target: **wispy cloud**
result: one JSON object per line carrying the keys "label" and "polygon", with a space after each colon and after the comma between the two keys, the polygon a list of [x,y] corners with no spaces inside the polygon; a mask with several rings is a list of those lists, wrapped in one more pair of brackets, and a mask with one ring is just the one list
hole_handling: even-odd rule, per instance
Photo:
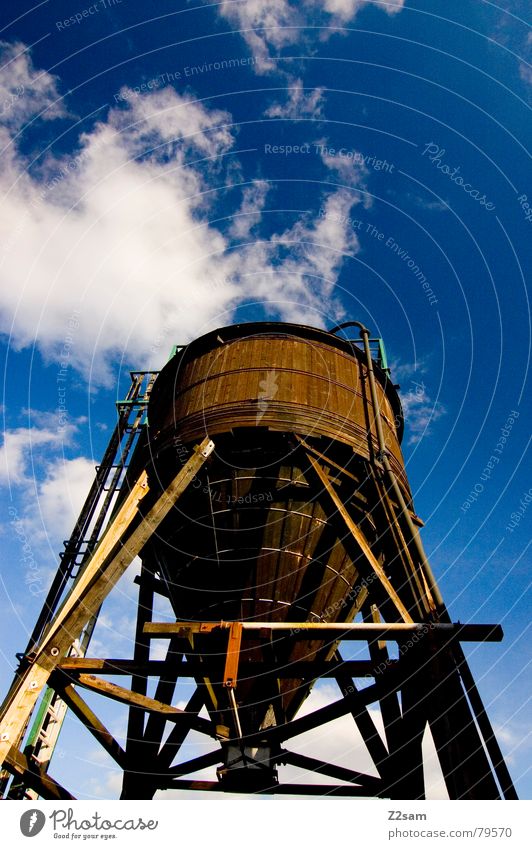
{"label": "wispy cloud", "polygon": [[444,202],[436,200],[432,197],[429,196],[423,197],[419,195],[410,193],[405,193],[403,196],[404,199],[409,201],[419,208],[425,210],[433,212],[449,212],[449,207]]}
{"label": "wispy cloud", "polygon": [[58,87],[58,78],[44,71],[35,69],[27,46],[19,42],[12,43],[0,40],[0,58],[2,73],[0,77],[0,101],[1,107],[0,120],[2,124],[16,131],[38,114],[45,121],[65,116],[66,112]]}
{"label": "wispy cloud", "polygon": [[278,65],[277,59],[281,56],[283,48],[308,40],[309,36],[305,31],[305,27],[320,25],[324,27],[318,37],[324,39],[331,35],[336,28],[344,26],[353,21],[361,10],[369,6],[378,7],[389,15],[394,15],[404,7],[404,0],[319,0],[247,0],[247,2],[234,2],[234,0],[225,0],[218,6],[218,11],[242,36],[255,59],[255,69],[260,73],[267,73],[276,69]]}
{"label": "wispy cloud", "polygon": [[261,300],[265,309],[280,312],[285,320],[322,326],[331,320],[338,321],[344,316],[343,309],[334,294],[337,278],[346,257],[354,255],[361,249],[356,233],[349,225],[349,211],[359,200],[358,196],[347,189],[339,189],[328,194],[323,201],[320,217],[305,215],[280,233],[274,233],[269,239],[257,240],[243,249],[239,256],[239,274],[246,288],[253,292],[255,300]]}
{"label": "wispy cloud", "polygon": [[253,185],[244,188],[240,208],[234,213],[229,233],[232,239],[237,240],[241,240],[249,237],[250,233],[260,220],[260,215],[264,207],[270,187],[269,182],[262,180],[256,180]]}
{"label": "wispy cloud", "polygon": [[529,32],[526,39],[524,52],[526,56],[526,59],[521,60],[519,66],[519,71],[521,79],[529,85],[532,85],[532,66],[529,60],[531,59],[532,51],[532,32]]}
{"label": "wispy cloud", "polygon": [[60,444],[61,439],[57,432],[35,428],[17,428],[3,432],[3,443],[0,449],[0,483],[4,485],[18,486],[32,482],[29,474],[32,458],[39,454],[44,446],[56,445]]}
{"label": "wispy cloud", "polygon": [[292,78],[287,88],[287,97],[285,102],[276,101],[266,110],[265,115],[272,118],[293,119],[310,118],[316,120],[323,118],[324,94],[324,89],[320,87],[307,90],[303,89],[303,80]]}
{"label": "wispy cloud", "polygon": [[411,445],[416,444],[431,433],[432,426],[447,413],[442,401],[432,398],[428,385],[428,359],[426,358],[413,363],[392,362],[390,366],[392,377],[402,382],[400,397],[404,415],[407,444]]}
{"label": "wispy cloud", "polygon": [[[321,139],[313,146],[320,148],[320,158],[325,166],[339,181],[348,186],[366,190],[366,181],[369,173],[364,161],[364,155],[355,150],[349,150],[349,156],[341,155],[337,152],[332,153],[326,139]],[[371,197],[366,194],[363,198],[359,197],[358,200],[363,201],[365,209],[371,206]]]}

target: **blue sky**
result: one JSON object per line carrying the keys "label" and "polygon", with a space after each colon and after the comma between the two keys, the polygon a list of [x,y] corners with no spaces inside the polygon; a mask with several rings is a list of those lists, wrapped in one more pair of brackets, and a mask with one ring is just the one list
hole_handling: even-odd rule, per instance
{"label": "blue sky", "polygon": [[[385,340],[394,379],[400,384],[407,422],[403,447],[417,511],[427,523],[422,537],[454,620],[503,623],[504,643],[467,648],[471,664],[521,796],[530,799],[529,640],[530,602],[528,568],[532,492],[526,471],[530,313],[526,284],[532,217],[528,139],[532,83],[530,30],[524,2],[369,2],[334,0],[156,3],[156,10],[135,0],[23,3],[0,13],[0,157],[0,342],[4,356],[0,472],[2,562],[0,608],[0,684],[5,690],[56,563],[113,426],[114,400],[126,390],[128,369],[160,368],[174,343],[184,343],[212,327],[264,317],[327,326],[357,318]],[[53,770],[86,798],[116,793],[112,770],[106,784],[89,738],[80,750],[88,778],[66,758]],[[97,636],[102,651],[127,652],[134,586],[129,577]],[[65,752],[75,726],[69,721],[62,739]]]}

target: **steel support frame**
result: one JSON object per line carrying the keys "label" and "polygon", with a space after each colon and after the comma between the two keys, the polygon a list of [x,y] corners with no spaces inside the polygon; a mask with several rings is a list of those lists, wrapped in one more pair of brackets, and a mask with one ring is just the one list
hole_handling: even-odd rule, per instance
{"label": "steel support frame", "polygon": [[[397,798],[424,798],[421,741],[427,722],[434,738],[447,789],[451,799],[482,799],[497,798],[516,799],[517,795],[458,639],[441,643],[432,633],[432,638],[412,646],[405,655],[408,671],[401,693],[402,718],[396,707],[389,714],[388,696],[383,692],[380,702],[386,736],[390,738],[389,764],[395,762],[399,768],[390,770],[391,795]],[[389,521],[383,525],[390,527],[395,536],[396,553],[391,563],[402,562],[407,576],[404,586],[417,586],[413,599],[418,611],[426,609],[431,631],[451,624],[449,614],[441,602],[439,610],[435,602],[441,596],[419,541],[412,538],[412,515],[397,510],[383,476],[381,483],[378,463],[369,463],[368,478],[373,480],[375,488],[374,502],[387,512]],[[327,472],[328,459],[305,441],[295,435],[295,444],[299,443],[309,461],[309,468],[323,487],[320,496],[323,504],[330,500],[356,540],[358,545],[363,548],[349,520],[349,513]],[[371,594],[362,611],[367,621],[373,608]],[[406,620],[395,596],[389,595],[398,613]],[[369,643],[371,657],[377,659],[377,648],[374,641]],[[415,764],[404,776],[404,760]],[[502,629],[497,638],[502,638]]]}
{"label": "steel support frame", "polygon": [[[492,767],[485,755],[476,721],[457,669],[449,667],[461,640],[501,640],[501,626],[452,624],[436,617],[434,599],[421,567],[407,543],[407,529],[400,524],[395,507],[385,488],[375,486],[375,499],[393,520],[397,562],[389,578],[330,478],[327,468],[334,468],[336,477],[343,470],[303,440],[297,440],[308,461],[308,478],[315,486],[314,495],[347,533],[380,587],[380,598],[386,597],[388,615],[395,610],[396,621],[381,622],[375,594],[370,591],[362,606],[363,623],[178,622],[172,623],[143,622],[141,643],[158,638],[181,639],[184,658],[179,668],[180,676],[193,676],[199,681],[207,669],[186,651],[193,643],[194,635],[227,631],[228,644],[225,670],[220,682],[238,693],[237,677],[274,671],[280,677],[302,676],[302,688],[323,676],[335,677],[343,698],[312,714],[244,736],[238,733],[236,717],[232,728],[216,727],[220,748],[204,756],[171,766],[156,754],[157,741],[151,740],[152,758],[135,760],[140,773],[132,786],[124,782],[122,798],[145,798],[146,778],[150,777],[150,794],[160,789],[226,790],[230,792],[285,793],[325,795],[382,796],[393,798],[425,798],[421,743],[427,724],[434,729],[443,772],[451,798],[500,798]],[[233,647],[249,637],[287,636],[304,639],[320,631],[329,641],[356,639],[368,641],[370,661],[342,661],[338,652],[328,663],[302,662],[283,672],[265,664],[239,664]],[[275,781],[254,787],[244,778],[229,783],[182,780],[184,776],[209,765],[225,763],[224,751],[230,743],[243,749],[270,744],[272,765],[287,763],[343,780],[357,786],[305,785],[280,785]],[[280,747],[284,742],[347,714],[351,714],[373,759],[378,776],[363,776],[335,765],[303,758]],[[456,782],[456,760],[445,758],[453,745],[452,734],[438,718],[440,692],[427,686],[432,669],[432,684],[454,693],[447,701],[447,707],[454,710],[456,721],[468,724],[458,751],[458,762],[474,762],[474,773]],[[145,674],[164,675],[165,661],[156,670],[146,658],[137,657],[132,666],[126,661],[116,662],[126,675],[129,669]],[[408,601],[402,599],[394,578],[400,565],[414,590]],[[388,656],[386,640],[420,647],[395,659]],[[384,740],[377,729],[367,706],[378,703],[384,723]],[[193,698],[209,705],[209,690],[199,682]],[[359,689],[352,678],[361,676],[374,678],[373,685]],[[164,582],[146,574],[144,578],[166,595]],[[172,754],[175,758],[186,734],[184,725]],[[416,696],[423,681],[425,697],[421,700]],[[437,664],[448,663],[443,678]]]}
{"label": "steel support frame", "polygon": [[[396,798],[412,798],[411,791],[404,793],[416,777],[416,768],[405,773],[404,764],[407,744],[409,754],[415,745],[420,747],[425,722],[418,722],[413,736],[410,719],[405,719],[404,711],[401,720],[408,728],[394,748],[389,739],[385,744],[376,728],[368,710],[369,705],[382,702],[400,692],[411,677],[411,663],[392,661],[383,672],[374,673],[375,683],[358,690],[350,676],[342,677],[341,672],[344,662],[339,657],[330,665],[336,667],[336,677],[343,694],[337,701],[303,717],[297,717],[288,723],[263,729],[256,733],[240,737],[228,736],[228,729],[212,726],[205,720],[198,724],[197,713],[183,718],[180,736],[180,743],[192,728],[217,739],[221,746],[216,750],[176,765],[161,761],[162,750],[152,761],[137,760],[136,787],[125,782],[122,798],[144,798],[160,789],[225,790],[229,792],[284,793],[307,795],[336,795]],[[354,787],[322,785],[264,783],[253,788],[248,777],[243,776],[240,783],[181,781],[182,777],[209,766],[225,763],[224,750],[229,743],[247,749],[261,745],[271,745],[273,765],[288,764],[350,783]],[[373,759],[379,776],[371,776],[291,752],[282,746],[287,741],[350,713],[351,712]],[[232,623],[212,623],[197,623],[203,632],[214,634],[218,628],[230,632]],[[417,777],[417,798],[424,798],[422,771]],[[185,639],[186,623],[176,623],[175,632]],[[315,665],[309,660],[308,681],[316,674]],[[268,623],[256,623],[263,628],[264,639],[268,639]],[[158,710],[146,700],[145,711]],[[398,757],[403,761],[402,774],[397,765]],[[294,673],[287,670],[280,674],[290,678]],[[399,640],[401,631],[396,630],[393,638]],[[173,757],[178,753],[179,745],[172,750]],[[84,684],[83,673],[79,673],[80,684]],[[201,688],[197,687],[193,698],[198,696]],[[242,635],[246,635],[245,622],[243,626]]]}

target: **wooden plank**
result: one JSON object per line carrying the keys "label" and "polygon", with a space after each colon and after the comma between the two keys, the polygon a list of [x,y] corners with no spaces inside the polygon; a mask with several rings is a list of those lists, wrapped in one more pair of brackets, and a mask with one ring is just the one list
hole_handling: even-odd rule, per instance
{"label": "wooden plank", "polygon": [[[160,772],[165,772],[170,766],[172,762],[177,755],[188,733],[188,728],[176,724],[161,747],[157,757],[157,766]],[[197,687],[190,697],[185,709],[187,713],[199,714],[205,703],[204,688]]]}
{"label": "wooden plank", "polygon": [[[359,712],[363,707],[378,701],[381,691],[375,683],[359,691],[354,690],[338,700],[305,716],[299,717],[285,724],[269,727],[253,734],[245,735],[242,739],[242,743],[247,746],[260,743],[262,741],[271,742],[287,740],[353,712]],[[401,685],[400,676],[390,679],[389,685],[390,689],[399,689]]]}
{"label": "wooden plank", "polygon": [[232,785],[226,785],[216,781],[207,781],[176,779],[165,784],[165,789],[175,789],[233,793],[243,793],[257,795],[294,795],[336,797],[368,797],[379,796],[378,793],[369,792],[367,788],[353,785],[326,785],[272,784],[271,786],[261,789],[250,789],[249,780],[242,779],[242,784],[238,788]]}
{"label": "wooden plank", "polygon": [[[128,793],[138,798],[139,792],[139,783],[138,764],[145,763],[143,743],[146,715],[142,709],[130,706],[126,731],[126,754],[128,765],[124,772],[121,798]],[[137,602],[137,618],[135,630],[134,657],[135,661],[149,662],[150,656],[150,645],[143,633],[143,625],[153,617],[154,595],[153,585],[150,580],[146,580],[151,573],[144,559],[140,575],[141,580]],[[134,674],[131,680],[129,689],[143,696],[147,696],[148,679]],[[147,790],[146,782],[143,789]]]}
{"label": "wooden plank", "polygon": [[72,685],[67,685],[60,690],[61,698],[70,709],[83,723],[88,730],[97,740],[105,751],[123,768],[126,766],[126,753],[96,715],[82,698]]}
{"label": "wooden plank", "polygon": [[64,788],[50,776],[46,773],[34,770],[25,755],[13,747],[8,752],[4,760],[4,764],[7,770],[13,774],[19,776],[23,779],[25,785],[33,790],[37,793],[44,799],[57,800],[74,800],[75,798]]}
{"label": "wooden plank", "polygon": [[[383,776],[386,770],[386,763],[389,757],[389,753],[382,739],[371,715],[366,705],[358,703],[350,712],[371,758],[380,775]],[[336,678],[339,687],[344,694],[354,693],[358,691],[351,677],[340,670]]]}
{"label": "wooden plank", "polygon": [[233,689],[237,686],[238,668],[240,657],[240,649],[242,637],[242,622],[232,622],[229,629],[228,643],[224,673],[224,679],[223,683],[226,688]]}
{"label": "wooden plank", "polygon": [[36,652],[32,664],[15,680],[0,709],[0,764],[11,745],[15,743],[20,737],[51,671],[62,655],[66,653],[86,622],[90,617],[89,613],[76,633],[67,634],[62,652],[58,646],[54,646],[54,657],[48,650],[47,634],[52,635],[54,625],[68,609],[67,604],[73,597],[77,598],[87,579],[89,572],[102,567],[101,555],[108,550],[110,537],[115,535],[115,529],[127,529],[126,518],[131,522],[140,501],[147,493],[146,477],[144,472],[132,490],[82,573],[74,584],[69,595],[61,607],[44,635],[40,645],[40,651]]}
{"label": "wooden plank", "polygon": [[[340,668],[354,677],[362,677],[373,676],[378,665],[369,660],[357,660],[337,662],[318,662],[311,660],[302,660],[289,663],[283,662],[280,668],[273,664],[255,661],[241,662],[239,666],[239,676],[242,681],[260,674],[274,673],[281,678],[296,678],[335,677]],[[68,659],[57,667],[73,675],[83,672],[91,674],[97,673],[105,675],[128,676],[135,674],[145,677],[158,677],[164,673],[165,661],[161,660],[140,664],[133,660],[88,658]],[[188,661],[179,665],[179,678],[202,677],[205,673],[205,664],[193,661]],[[388,664],[395,667],[400,662],[392,659]],[[214,683],[222,684],[222,679]]]}
{"label": "wooden plank", "polygon": [[[124,516],[121,510],[106,533],[87,566],[80,576],[79,584],[75,584],[69,596],[65,601],[65,611],[59,610],[50,632],[46,634],[45,643],[49,645],[59,631],[64,632],[65,628],[80,628],[94,611],[95,612],[131,562],[139,553],[187,487],[212,451],[215,445],[206,438],[181,469],[168,487],[159,497],[147,514],[129,536],[125,537],[134,519],[139,518],[138,505],[145,492],[141,494],[137,490],[149,491],[144,471],[132,491],[138,493]],[[117,545],[120,551],[107,563],[108,559]]]}
{"label": "wooden plank", "polygon": [[166,772],[167,777],[171,776],[175,778],[196,772],[207,767],[223,763],[223,751],[220,747],[219,749],[202,755],[178,765],[170,767]]}
{"label": "wooden plank", "polygon": [[[359,487],[361,482],[359,477],[350,472],[345,468],[322,453],[305,441],[302,437],[298,436],[299,443],[304,447],[307,452],[310,452],[329,466],[341,472],[342,475],[350,478]],[[356,491],[355,496],[361,499],[365,503],[367,503],[367,499]]]}
{"label": "wooden plank", "polygon": [[[501,642],[503,635],[502,626],[495,624],[480,624],[404,622],[379,623],[371,622],[348,623],[247,621],[242,623],[243,634],[254,638],[270,639],[273,633],[290,636],[292,640],[325,637],[331,640],[393,640],[398,641],[411,634],[419,633],[420,637],[430,634],[443,640],[451,640],[481,642]],[[145,633],[155,638],[167,638],[177,634],[202,632],[207,633],[225,630],[233,623],[224,621],[204,623],[170,622],[150,622],[145,624]]]}
{"label": "wooden plank", "polygon": [[368,775],[364,773],[357,772],[347,768],[333,764],[328,763],[308,756],[284,750],[278,760],[283,763],[309,770],[316,774],[326,775],[339,780],[362,785],[369,791],[373,793],[384,788],[382,780],[378,777]]}
{"label": "wooden plank", "polygon": [[[66,653],[86,623],[97,611],[108,594],[192,480],[214,448],[213,442],[206,438],[182,468],[167,489],[157,500],[145,518],[141,519],[138,509],[139,502],[146,495],[148,487],[143,473],[105,534],[35,651],[32,662],[11,689],[0,711],[0,765],[13,744],[18,739],[51,672]],[[140,523],[125,540],[128,530],[138,517]]]}
{"label": "wooden plank", "polygon": [[[152,712],[147,718],[144,727],[137,739],[137,744],[133,747],[132,752],[138,752],[138,760],[149,765],[157,756],[160,750],[166,724],[166,717],[162,714]],[[182,654],[178,652],[178,645],[180,641],[174,638],[169,644],[164,668],[161,672],[154,695],[154,699],[170,704],[174,696],[177,680],[181,676]],[[149,653],[149,641],[147,641]],[[146,690],[140,690],[145,694]],[[137,677],[138,682],[141,677]],[[136,689],[132,684],[132,689]]]}
{"label": "wooden plank", "polygon": [[404,622],[413,622],[411,617],[385,573],[383,568],[374,555],[364,535],[354,521],[337,493],[330,482],[328,476],[310,452],[306,451],[306,455],[312,467],[354,539],[368,561],[372,569],[389,596]]}
{"label": "wooden plank", "polygon": [[69,594],[57,611],[56,615],[44,635],[41,648],[45,646],[51,642],[69,616],[77,609],[87,593],[89,587],[101,569],[105,569],[106,562],[117,544],[121,542],[130,528],[132,523],[138,516],[138,507],[142,499],[146,497],[149,491],[146,472],[142,472],[115,518],[110,524],[90,559],[75,581]]}
{"label": "wooden plank", "polygon": [[80,686],[122,703],[139,707],[149,712],[164,714],[168,721],[183,722],[193,729],[217,739],[216,726],[208,720],[190,714],[176,707],[151,698],[92,675],[80,674],[78,681]]}

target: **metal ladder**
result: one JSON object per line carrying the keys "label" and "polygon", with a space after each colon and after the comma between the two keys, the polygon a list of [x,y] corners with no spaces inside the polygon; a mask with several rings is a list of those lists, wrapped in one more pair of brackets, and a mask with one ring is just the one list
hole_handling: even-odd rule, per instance
{"label": "metal ladder", "polygon": [[[114,497],[119,493],[124,473],[146,420],[146,411],[152,387],[158,372],[154,371],[131,371],[131,385],[125,398],[116,402],[118,418],[100,465],[96,466],[96,474],[73,531],[60,556],[60,564],[32,633],[25,652],[17,656],[22,666],[53,617],[70,582],[75,581],[95,548],[112,514]],[[46,688],[33,722],[24,749],[24,754],[37,770],[47,772],[68,708],[53,689]],[[26,786],[22,779],[16,777],[9,783],[11,776],[7,771],[0,771],[0,798],[15,799],[37,799],[38,793]],[[87,624],[80,638],[72,645],[69,654],[74,657],[82,657],[86,654],[98,617],[99,610]]]}

